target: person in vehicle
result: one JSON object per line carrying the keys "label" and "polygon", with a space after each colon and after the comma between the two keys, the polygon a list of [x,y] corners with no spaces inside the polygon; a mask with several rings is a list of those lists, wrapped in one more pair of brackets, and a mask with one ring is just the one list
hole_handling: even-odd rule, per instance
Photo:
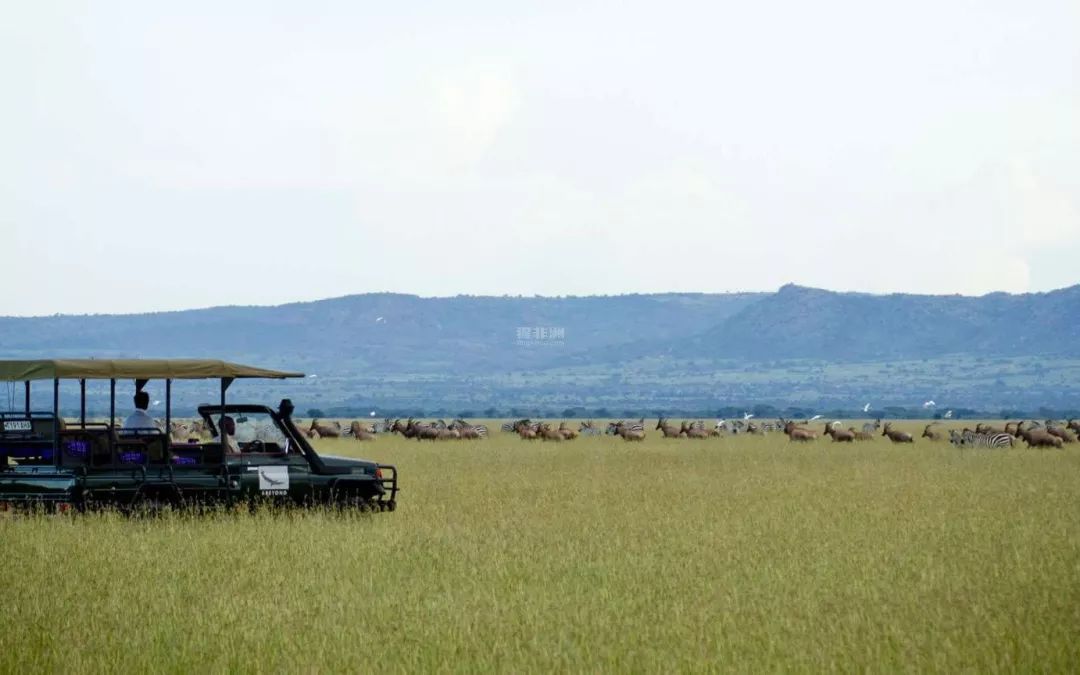
{"label": "person in vehicle", "polygon": [[221,443],[225,454],[236,454],[242,452],[235,437],[236,429],[235,420],[230,416],[224,416],[221,420],[221,430],[224,434],[225,439],[223,442],[220,434],[213,437],[212,442]]}
{"label": "person in vehicle", "polygon": [[148,393],[144,391],[137,391],[134,398],[135,411],[124,420],[122,427],[123,430],[152,430],[158,428],[154,419],[147,411],[150,399]]}

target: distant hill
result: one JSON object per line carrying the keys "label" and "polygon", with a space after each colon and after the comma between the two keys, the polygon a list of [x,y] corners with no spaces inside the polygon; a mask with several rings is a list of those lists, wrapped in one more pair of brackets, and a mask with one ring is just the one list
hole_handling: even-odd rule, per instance
{"label": "distant hill", "polygon": [[997,293],[979,297],[840,293],[788,285],[714,326],[678,344],[676,352],[685,356],[696,356],[707,350],[744,358],[814,358],[843,361],[890,358],[927,358],[956,353],[988,356],[1019,355],[1080,355],[1080,285],[1047,293],[1016,295]]}
{"label": "distant hill", "polygon": [[[67,356],[216,357],[318,373],[320,385],[310,393],[321,405],[498,407],[504,405],[655,406],[715,406],[723,402],[786,401],[831,401],[848,406],[869,396],[910,403],[933,395],[972,405],[1080,405],[1080,383],[1071,370],[1051,366],[1080,358],[1080,285],[1046,293],[1014,295],[999,293],[978,297],[841,293],[790,285],[774,293],[668,294],[545,298],[464,296],[435,298],[379,293],[268,307],[224,307],[152,314],[0,318],[0,358]],[[847,368],[854,375],[835,381],[837,370],[859,363],[872,365]]]}
{"label": "distant hill", "polygon": [[[223,307],[153,314],[61,316],[30,318],[0,318],[0,350],[9,355],[85,355],[247,357],[260,361],[308,364],[322,369],[344,367],[371,372],[424,372],[432,368],[447,372],[487,373],[491,371],[545,367],[570,351],[586,351],[639,341],[677,341],[717,324],[765,296],[750,294],[667,294],[550,298],[471,297],[429,298],[398,294],[370,294],[270,307]],[[553,345],[550,335],[534,341],[531,330],[560,328],[563,345]],[[528,346],[519,344],[519,330],[529,330]]]}

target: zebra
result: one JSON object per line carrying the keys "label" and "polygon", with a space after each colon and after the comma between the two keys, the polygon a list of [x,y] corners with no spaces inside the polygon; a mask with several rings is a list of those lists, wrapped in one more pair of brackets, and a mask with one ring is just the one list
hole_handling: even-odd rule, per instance
{"label": "zebra", "polygon": [[582,436],[594,436],[599,435],[602,433],[599,429],[595,427],[592,420],[588,420],[580,423],[578,433]]}
{"label": "zebra", "polygon": [[500,426],[500,431],[504,433],[516,433],[517,427],[522,424],[527,425],[531,425],[531,420],[527,419],[523,419],[505,423]]}
{"label": "zebra", "polygon": [[862,426],[862,431],[865,433],[875,433],[879,429],[881,424],[880,419],[876,419],[874,423],[864,423]]}
{"label": "zebra", "polygon": [[950,430],[950,443],[958,447],[975,447],[998,448],[1013,447],[1013,436],[1006,433],[977,433],[966,429],[962,434],[954,430]]}
{"label": "zebra", "polygon": [[627,423],[622,420],[615,422],[610,422],[605,433],[611,435],[617,434],[617,429],[620,425],[632,433],[644,433],[644,418],[642,418],[637,422],[633,422]]}
{"label": "zebra", "polygon": [[392,421],[390,418],[386,418],[380,422],[376,421],[371,424],[372,432],[376,434],[387,433],[392,426]]}
{"label": "zebra", "polygon": [[476,433],[479,438],[486,438],[488,434],[488,428],[486,425],[480,424],[473,425],[460,418],[453,421],[448,427],[460,431],[470,430]]}

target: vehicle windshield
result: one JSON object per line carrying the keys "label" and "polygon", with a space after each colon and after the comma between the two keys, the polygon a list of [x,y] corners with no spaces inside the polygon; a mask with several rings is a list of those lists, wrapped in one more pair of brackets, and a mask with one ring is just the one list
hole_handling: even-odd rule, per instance
{"label": "vehicle windshield", "polygon": [[255,441],[261,441],[265,443],[274,443],[284,448],[286,438],[271,416],[265,413],[245,413],[233,415],[236,425],[236,441],[245,444]]}
{"label": "vehicle windshield", "polygon": [[[293,452],[299,451],[288,440],[271,415],[265,412],[231,412],[226,416],[233,420],[235,428],[234,439],[242,452],[266,452],[270,453]],[[220,416],[217,412],[209,414],[215,426],[220,429]]]}

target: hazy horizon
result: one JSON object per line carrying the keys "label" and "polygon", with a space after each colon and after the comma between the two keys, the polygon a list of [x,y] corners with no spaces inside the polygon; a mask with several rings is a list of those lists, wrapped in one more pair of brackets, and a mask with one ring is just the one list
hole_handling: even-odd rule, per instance
{"label": "hazy horizon", "polygon": [[535,7],[471,0],[453,6],[377,7],[334,1],[305,7],[252,2],[163,5],[120,1],[80,4],[45,1],[6,7],[0,27],[0,73],[6,86],[0,120],[0,236],[8,291],[0,301],[0,316],[166,311],[224,305],[272,305],[390,289],[417,295],[586,295],[776,289],[785,283],[871,293],[966,294],[1048,291],[1080,280],[1080,3],[1050,0],[1026,4],[917,1],[894,6],[835,0],[809,5],[788,0],[730,6],[691,0],[668,3],[551,2]]}
{"label": "hazy horizon", "polygon": [[[691,290],[614,293],[549,295],[535,294],[477,294],[463,293],[427,295],[384,290],[380,291],[369,291],[314,298],[286,299],[279,302],[261,303],[231,303],[129,312],[58,312],[50,314],[0,314],[0,318],[39,318],[55,316],[152,314],[226,308],[269,308],[297,304],[314,303],[350,297],[372,295],[398,295],[414,297],[421,299],[447,299],[460,297],[483,298],[520,298],[543,299],[618,297],[640,295],[714,295],[769,294],[778,292],[780,288],[759,290],[750,289],[713,291],[695,291]],[[872,295],[876,296],[899,295],[954,297],[980,297],[1001,293],[1016,295],[1045,294],[1068,289],[1079,284],[1073,284],[1043,291],[1028,291],[1013,293],[1006,291],[993,291],[977,294],[937,294],[894,292],[884,292],[878,293],[855,290],[832,289],[809,286],[790,281],[784,286],[791,285],[834,293]]]}

